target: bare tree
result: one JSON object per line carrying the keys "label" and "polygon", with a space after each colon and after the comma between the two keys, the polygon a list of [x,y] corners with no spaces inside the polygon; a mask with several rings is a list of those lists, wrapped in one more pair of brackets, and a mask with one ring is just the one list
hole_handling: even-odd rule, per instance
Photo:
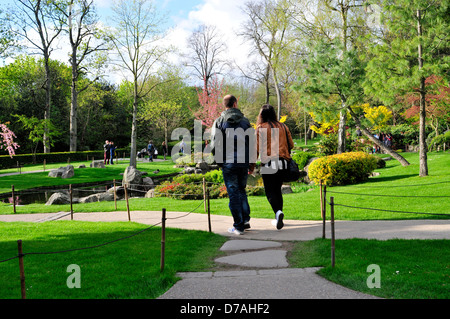
{"label": "bare tree", "polygon": [[277,97],[278,111],[278,118],[280,118],[282,102],[280,84],[278,77],[277,69],[282,58],[282,55],[289,53],[289,47],[291,43],[290,30],[291,23],[290,16],[290,12],[288,4],[285,0],[280,1],[268,0],[254,2],[247,2],[243,10],[247,14],[248,18],[247,22],[242,27],[242,31],[238,34],[248,41],[252,42],[257,53],[266,61],[271,73]]}
{"label": "bare tree", "polygon": [[114,31],[110,34],[110,38],[115,49],[118,59],[117,65],[131,75],[133,86],[133,99],[132,122],[130,166],[136,167],[137,141],[137,112],[140,101],[150,93],[159,83],[151,85],[146,85],[149,80],[157,74],[158,68],[158,64],[162,63],[163,57],[170,49],[162,47],[158,42],[162,37],[162,33],[158,28],[162,20],[155,8],[149,0],[120,0],[114,3],[113,10],[114,14],[113,18],[117,26]]}
{"label": "bare tree", "polygon": [[[70,46],[70,57],[69,61],[72,69],[71,88],[70,126],[70,132],[69,136],[70,140],[70,151],[73,152],[77,150],[77,121],[78,95],[88,87],[99,78],[98,73],[92,81],[80,88],[77,86],[81,75],[86,75],[90,72],[86,66],[88,58],[93,56],[101,50],[105,50],[105,42],[99,38],[100,32],[97,27],[97,16],[94,10],[93,0],[70,0],[63,6],[58,4],[58,8],[63,16],[66,18],[66,29],[68,34]],[[98,69],[99,65],[91,67]]]}
{"label": "bare tree", "polygon": [[188,41],[188,48],[190,52],[187,56],[186,66],[193,68],[199,78],[203,83],[203,88],[206,92],[211,78],[216,75],[221,73],[228,64],[229,63],[224,57],[227,47],[223,40],[221,35],[215,26],[201,25],[190,37]]}
{"label": "bare tree", "polygon": [[[56,8],[53,1],[31,0],[17,0],[15,3],[15,12],[12,16],[11,26],[12,26],[11,32],[20,38],[25,39],[31,52],[41,54],[44,60],[45,74],[45,82],[42,87],[46,91],[46,96],[44,112],[44,118],[46,122],[50,121],[51,100],[52,82],[50,74],[50,65],[49,67],[50,56],[53,50],[53,46],[55,41],[63,29],[63,19],[59,12]],[[49,132],[48,127],[44,127],[44,153],[50,153]]]}

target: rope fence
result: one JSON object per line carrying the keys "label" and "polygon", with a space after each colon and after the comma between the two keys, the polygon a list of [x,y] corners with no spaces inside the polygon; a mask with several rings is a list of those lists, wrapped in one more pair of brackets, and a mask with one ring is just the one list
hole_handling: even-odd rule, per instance
{"label": "rope fence", "polygon": [[[127,236],[119,238],[106,242],[85,247],[81,247],[55,251],[39,252],[30,252],[24,253],[22,240],[17,240],[18,250],[18,254],[12,257],[0,260],[0,263],[4,263],[15,259],[19,259],[20,282],[21,288],[21,295],[22,299],[26,299],[24,256],[37,255],[59,254],[77,251],[99,248],[107,245],[131,238],[143,233],[161,224],[161,251],[160,272],[164,271],[165,263],[166,224],[166,220],[172,220],[184,218],[196,211],[203,203],[207,214],[208,229],[211,234],[212,231],[211,226],[210,203],[210,196],[208,187],[203,187],[204,193],[203,198],[195,208],[183,215],[176,217],[172,217],[170,218],[166,216],[166,209],[162,207],[162,213],[161,222],[156,223],[146,228]],[[124,184],[125,198],[127,202],[127,206],[128,220],[131,221],[130,210],[128,200],[128,185]],[[71,220],[73,220],[72,195],[73,190],[72,185],[69,185],[69,190],[71,209]],[[114,195],[116,200],[116,191],[115,180],[114,183]],[[12,194],[14,197],[14,186],[12,186]],[[185,196],[194,194],[179,194]],[[14,212],[16,212],[14,206]]]}
{"label": "rope fence", "polygon": [[[203,197],[195,208],[183,215],[176,217],[168,218],[166,215],[166,209],[162,207],[162,214],[161,221],[130,235],[106,242],[85,247],[73,248],[64,250],[44,252],[23,252],[22,240],[17,240],[18,250],[18,254],[9,258],[0,260],[1,264],[15,259],[19,259],[19,266],[22,298],[26,299],[25,279],[24,270],[24,256],[39,255],[58,254],[98,248],[120,241],[132,238],[149,230],[156,226],[161,225],[161,257],[160,270],[163,271],[165,262],[166,224],[166,220],[184,218],[193,213],[203,204],[208,217],[208,231],[212,232],[211,227],[210,204],[210,191],[207,185],[222,184],[218,183],[206,182],[203,178],[203,182],[196,182],[190,184],[203,184]],[[376,211],[412,214],[419,214],[445,216],[450,216],[450,214],[400,211],[366,207],[360,207],[336,203],[334,197],[330,197],[330,200],[327,199],[327,192],[349,196],[399,197],[449,198],[450,196],[431,196],[420,195],[416,196],[406,195],[397,195],[361,194],[348,192],[330,191],[321,181],[320,186],[320,206],[323,223],[322,238],[326,238],[325,234],[326,212],[327,205],[330,205],[331,230],[331,265],[335,268],[335,211],[336,207],[344,207],[354,209],[360,209]],[[139,184],[124,184],[125,199],[127,203],[128,220],[131,221],[130,209],[128,199],[128,191],[129,187],[135,187]],[[73,220],[72,194],[74,190],[79,190],[69,185],[69,190],[71,210],[71,220]],[[184,194],[160,193],[175,196],[200,196],[197,194]],[[116,182],[113,180],[114,196],[114,200],[116,204]],[[136,191],[147,192],[142,190],[130,188],[130,191]],[[12,186],[12,190],[13,200],[15,193],[14,186]],[[106,189],[112,184],[110,183],[105,183]],[[434,183],[435,184],[449,183],[450,182]],[[81,189],[87,192],[91,190]],[[16,212],[14,203],[14,214]],[[420,185],[410,185],[411,187]],[[91,191],[98,192],[96,189]]]}
{"label": "rope fence", "polygon": [[[398,195],[392,194],[388,195],[376,194],[358,193],[335,191],[327,189],[327,187],[321,180],[320,185],[320,207],[323,224],[322,229],[322,238],[326,239],[326,208],[328,204],[330,207],[330,215],[331,237],[331,264],[334,269],[335,265],[335,207],[342,207],[369,211],[398,213],[407,214],[432,215],[437,216],[448,216],[450,219],[450,213],[440,213],[418,212],[403,211],[388,209],[384,209],[369,207],[362,207],[337,203],[335,201],[335,197],[331,196],[329,201],[327,198],[327,193],[357,196],[385,197],[396,198],[449,198],[450,196],[442,195]],[[450,183],[450,181],[415,185],[404,185],[392,186],[395,187],[411,187],[435,185],[439,184]],[[373,186],[373,188],[377,188],[381,186]]]}

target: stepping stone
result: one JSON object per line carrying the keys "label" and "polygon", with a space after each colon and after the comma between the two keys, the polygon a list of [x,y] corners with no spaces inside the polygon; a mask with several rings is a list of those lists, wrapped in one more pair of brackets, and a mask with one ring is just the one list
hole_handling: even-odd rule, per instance
{"label": "stepping stone", "polygon": [[286,259],[286,251],[282,250],[265,250],[253,252],[242,253],[215,259],[216,262],[239,266],[248,267],[273,268],[288,267],[288,263]]}
{"label": "stepping stone", "polygon": [[220,249],[222,251],[230,251],[251,250],[281,247],[281,243],[272,241],[249,240],[230,240],[225,243]]}

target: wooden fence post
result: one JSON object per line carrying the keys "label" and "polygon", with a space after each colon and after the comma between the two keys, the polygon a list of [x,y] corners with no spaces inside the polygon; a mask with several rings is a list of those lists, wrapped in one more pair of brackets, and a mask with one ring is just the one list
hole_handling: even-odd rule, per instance
{"label": "wooden fence post", "polygon": [[330,203],[331,209],[330,207],[331,221],[331,262],[333,269],[335,266],[335,234],[334,215],[334,197],[330,197]]}
{"label": "wooden fence post", "polygon": [[115,209],[117,212],[117,196],[116,191],[115,178],[113,181],[114,193],[114,197]]}
{"label": "wooden fence post", "polygon": [[17,241],[18,245],[18,253],[19,261],[20,275],[21,289],[21,293],[22,299],[26,299],[26,290],[25,281],[24,266],[23,257],[24,257],[23,253],[22,244],[22,240],[19,240]]}
{"label": "wooden fence post", "polygon": [[323,182],[324,181],[320,180],[320,203],[321,215],[323,223],[322,232],[322,238],[324,239],[326,238],[325,233],[325,217],[324,206],[325,206],[323,194]]}
{"label": "wooden fence post", "polygon": [[12,194],[13,206],[13,211],[15,215],[16,213],[16,206],[15,193],[15,189],[14,185],[11,186],[12,190]]}
{"label": "wooden fence post", "polygon": [[204,209],[206,213],[207,211],[206,195],[206,184],[205,177],[203,177],[203,193],[204,205]]}
{"label": "wooden fence post", "polygon": [[162,271],[164,270],[165,258],[165,228],[166,214],[166,210],[164,207],[162,210],[162,224],[161,243],[161,255],[160,270]]}
{"label": "wooden fence post", "polygon": [[73,197],[72,190],[72,186],[70,183],[69,188],[70,204],[70,210],[71,216],[71,220],[73,220]]}
{"label": "wooden fence post", "polygon": [[128,219],[129,221],[131,220],[130,215],[129,203],[128,199],[127,184],[124,185],[125,189],[125,193],[127,208],[128,215]]}
{"label": "wooden fence post", "polygon": [[209,188],[206,193],[207,201],[207,206],[208,220],[208,224],[210,234],[212,232],[211,228],[211,224],[210,207],[210,193]]}

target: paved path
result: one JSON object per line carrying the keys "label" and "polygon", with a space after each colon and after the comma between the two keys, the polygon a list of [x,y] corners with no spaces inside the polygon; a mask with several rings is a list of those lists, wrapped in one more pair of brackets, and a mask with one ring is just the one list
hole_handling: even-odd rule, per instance
{"label": "paved path", "polygon": [[[228,252],[228,256],[217,258],[216,263],[229,265],[232,270],[191,273],[179,273],[181,279],[172,288],[159,298],[164,299],[315,299],[373,299],[374,297],[348,289],[330,282],[316,274],[317,268],[296,269],[287,267],[286,252],[282,247],[282,242],[311,240],[322,236],[322,222],[314,221],[284,220],[285,225],[282,230],[276,230],[271,219],[251,219],[251,229],[240,236],[230,234],[226,232],[232,223],[231,216],[211,215],[211,224],[213,232],[226,236],[230,239],[221,249]],[[405,239],[450,239],[450,220],[403,220],[399,221],[335,221],[336,239],[355,238],[363,238],[384,240],[396,238]],[[167,212],[166,227],[208,231],[208,217],[204,214],[177,212]],[[65,212],[50,214],[0,215],[0,222],[14,222],[18,221],[35,222],[43,222],[53,220],[70,220],[70,214]],[[129,221],[127,212],[109,212],[105,213],[74,213],[74,220],[99,222]],[[131,211],[131,221],[149,225],[161,222],[161,212],[143,211]],[[326,237],[330,239],[330,224],[326,222]]]}

